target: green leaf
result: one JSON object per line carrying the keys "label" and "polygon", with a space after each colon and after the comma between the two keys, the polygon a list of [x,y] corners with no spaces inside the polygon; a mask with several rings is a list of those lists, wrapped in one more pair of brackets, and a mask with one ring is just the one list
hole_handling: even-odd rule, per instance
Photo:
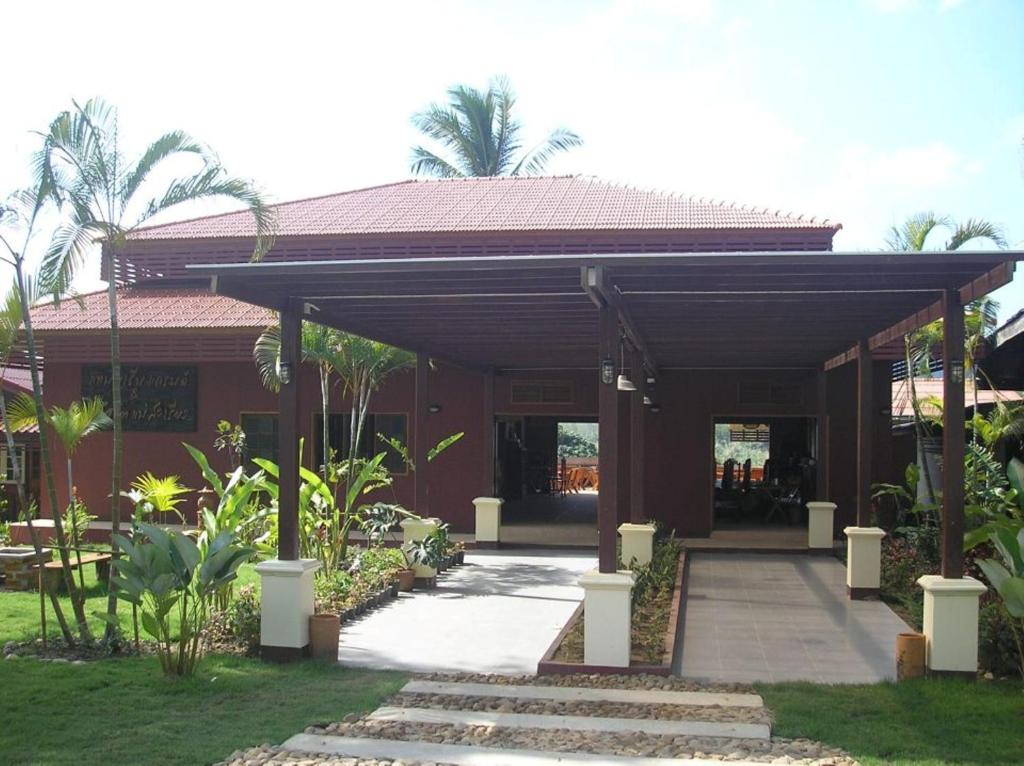
{"label": "green leaf", "polygon": [[976,562],[994,590],[999,591],[1003,583],[1007,581],[1011,576],[1010,572],[999,562],[993,559],[978,559]]}
{"label": "green leaf", "polygon": [[997,590],[1002,598],[1007,609],[1012,616],[1018,618],[1024,618],[1024,578],[1020,577],[1013,577],[1005,580]]}
{"label": "green leaf", "polygon": [[144,610],[141,614],[141,623],[144,630],[152,637],[157,640],[161,640],[160,626],[155,616],[149,612]]}

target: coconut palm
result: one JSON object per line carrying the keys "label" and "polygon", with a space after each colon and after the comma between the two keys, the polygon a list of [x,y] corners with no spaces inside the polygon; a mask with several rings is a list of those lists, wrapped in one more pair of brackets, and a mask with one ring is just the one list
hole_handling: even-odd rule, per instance
{"label": "coconut palm", "polygon": [[[14,235],[9,236],[0,231],[0,241],[6,249],[6,256],[1,257],[14,271],[14,283],[0,308],[0,364],[6,369],[13,349],[24,326],[34,405],[37,415],[44,412],[41,383],[29,308],[37,296],[38,283],[25,273],[26,253],[31,245],[40,214],[49,195],[48,181],[44,177],[37,188],[16,193],[0,208],[0,225],[11,227],[21,236],[20,245],[14,244]],[[54,513],[54,527],[63,579],[68,591],[80,637],[85,641],[91,638],[84,608],[84,597],[76,586],[72,575],[62,520],[59,513]],[[36,555],[42,557],[42,544],[32,522],[34,503],[30,503],[24,484],[21,465],[14,459],[13,468],[19,501]],[[49,578],[43,578],[51,604],[65,641],[70,645],[74,644],[74,638],[66,619],[54,585]],[[40,457],[46,478],[45,487],[51,509],[57,507],[56,492],[47,440],[40,439]],[[8,451],[12,455],[16,454],[12,427],[8,416],[5,397],[0,390],[0,405]]]}
{"label": "coconut palm", "polygon": [[412,173],[444,178],[542,174],[553,156],[582,144],[581,138],[574,132],[561,128],[554,130],[540,143],[524,152],[520,137],[521,123],[513,117],[515,97],[507,78],[497,78],[483,91],[461,84],[448,90],[448,104],[433,104],[413,117],[413,124],[428,137],[439,143],[447,153],[447,158],[422,146],[412,148]]}
{"label": "coconut palm", "polygon": [[[229,176],[216,158],[207,148],[179,130],[158,137],[137,159],[129,160],[121,151],[117,111],[98,98],[57,115],[43,135],[44,145],[37,166],[40,180],[47,180],[67,219],[58,230],[43,263],[42,275],[57,292],[67,292],[86,257],[100,243],[103,272],[107,280],[111,331],[111,413],[113,421],[113,448],[111,492],[112,554],[118,558],[117,536],[120,529],[121,480],[123,451],[120,353],[117,298],[118,260],[130,234],[156,216],[183,203],[212,198],[230,199],[244,204],[256,220],[253,259],[261,259],[271,244],[272,216],[263,199],[249,182]],[[169,178],[158,170],[180,163],[185,157],[200,165],[195,173]],[[108,625],[113,623],[118,601],[113,586],[108,595]]]}
{"label": "coconut palm", "polygon": [[[1000,228],[991,222],[972,218],[958,224],[948,216],[939,216],[929,211],[910,216],[901,226],[892,227],[886,241],[889,248],[897,252],[918,252],[927,250],[936,233],[944,230],[950,232],[943,249],[947,251],[957,250],[972,242],[986,241],[1001,248],[1007,244]],[[913,413],[919,465],[921,464],[927,503],[935,503],[934,481],[924,457],[923,439],[927,434],[927,425],[917,396],[915,378],[918,373],[929,373],[932,350],[943,339],[942,320],[937,320],[907,335],[904,339],[908,391]],[[983,339],[995,326],[998,304],[987,298],[970,302],[965,308],[965,371],[974,382],[974,409],[977,409],[977,386],[974,380],[976,369],[974,358]]]}

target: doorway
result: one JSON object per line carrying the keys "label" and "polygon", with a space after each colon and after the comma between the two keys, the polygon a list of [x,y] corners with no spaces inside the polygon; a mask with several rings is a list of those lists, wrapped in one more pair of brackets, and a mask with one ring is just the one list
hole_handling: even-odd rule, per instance
{"label": "doorway", "polygon": [[721,417],[714,420],[713,529],[745,529],[799,527],[806,524],[806,502],[815,497],[817,454],[815,419],[806,417]]}
{"label": "doorway", "polygon": [[597,420],[570,416],[528,415],[524,416],[498,416],[495,423],[495,480],[498,496],[505,500],[502,516],[502,540],[514,544],[568,547],[592,547],[597,545],[597,491],[599,484],[599,462],[597,452]]}

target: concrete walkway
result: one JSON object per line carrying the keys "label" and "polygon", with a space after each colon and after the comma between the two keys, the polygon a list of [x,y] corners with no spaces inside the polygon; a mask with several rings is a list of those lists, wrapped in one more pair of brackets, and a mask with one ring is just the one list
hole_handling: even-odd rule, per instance
{"label": "concrete walkway", "polygon": [[451,671],[519,674],[536,672],[537,663],[584,596],[577,583],[581,573],[596,566],[594,556],[564,552],[527,553],[473,552],[466,556],[466,564],[440,575],[437,589],[414,591],[342,627],[338,659],[343,665],[398,669],[419,672]]}
{"label": "concrete walkway", "polygon": [[876,601],[850,601],[845,594],[845,566],[830,556],[705,553],[691,553],[680,650],[674,670],[685,678],[739,682],[807,680],[822,683],[871,683],[895,677],[895,643],[897,634],[911,629],[883,603]]}

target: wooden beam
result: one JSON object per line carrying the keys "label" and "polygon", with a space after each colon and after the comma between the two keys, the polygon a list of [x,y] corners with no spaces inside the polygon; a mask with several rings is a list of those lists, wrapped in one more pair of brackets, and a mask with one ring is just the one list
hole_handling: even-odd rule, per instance
{"label": "wooden beam", "polygon": [[298,518],[300,477],[299,437],[303,430],[299,413],[299,392],[303,366],[301,357],[302,303],[289,298],[280,308],[281,335],[280,362],[282,371],[288,370],[288,382],[282,381],[279,392],[278,453],[279,465],[278,556],[279,560],[295,560],[299,559]]}
{"label": "wooden beam", "polygon": [[607,305],[615,309],[618,319],[627,337],[633,345],[642,354],[646,367],[653,375],[657,370],[657,363],[644,338],[639,332],[627,302],[615,286],[610,282],[607,271],[601,266],[583,268],[583,287],[596,306]]}
{"label": "wooden beam", "polygon": [[414,477],[414,512],[424,518],[429,517],[428,480],[428,462],[427,458],[428,448],[429,388],[429,358],[426,354],[418,353],[416,357],[415,379],[414,434],[413,462],[415,466]]}
{"label": "wooden beam", "polygon": [[827,372],[819,369],[816,380],[816,438],[817,442],[816,469],[816,500],[821,501],[830,501],[829,470],[829,437]]}
{"label": "wooden beam", "polygon": [[483,404],[482,421],[484,437],[482,455],[481,497],[494,497],[496,492],[495,481],[495,419],[494,396],[494,369],[488,369],[483,375]]}
{"label": "wooden beam", "polygon": [[598,409],[599,413],[599,470],[600,474],[598,508],[599,550],[599,571],[603,573],[617,572],[617,540],[619,459],[618,452],[619,410],[620,399],[614,373],[609,382],[601,378],[601,361],[610,359],[614,365],[618,351],[619,333],[617,313],[613,307],[607,305],[599,308],[599,383]]}
{"label": "wooden beam", "polygon": [[942,556],[941,574],[945,578],[959,579],[963,576],[964,500],[965,427],[964,354],[964,315],[960,291],[948,290],[943,295],[943,440]]}
{"label": "wooden beam", "polygon": [[857,526],[866,527],[870,525],[871,507],[872,448],[873,431],[872,359],[867,340],[863,338],[858,345],[857,368],[857,455],[856,474],[857,488],[856,499],[857,505],[856,512]]}
{"label": "wooden beam", "polygon": [[647,377],[641,353],[635,349],[631,353],[631,377],[638,391],[629,394],[630,410],[630,431],[629,518],[632,523],[642,523],[646,521],[645,500],[645,458],[644,449],[646,408],[643,401],[647,386],[646,381]]}

